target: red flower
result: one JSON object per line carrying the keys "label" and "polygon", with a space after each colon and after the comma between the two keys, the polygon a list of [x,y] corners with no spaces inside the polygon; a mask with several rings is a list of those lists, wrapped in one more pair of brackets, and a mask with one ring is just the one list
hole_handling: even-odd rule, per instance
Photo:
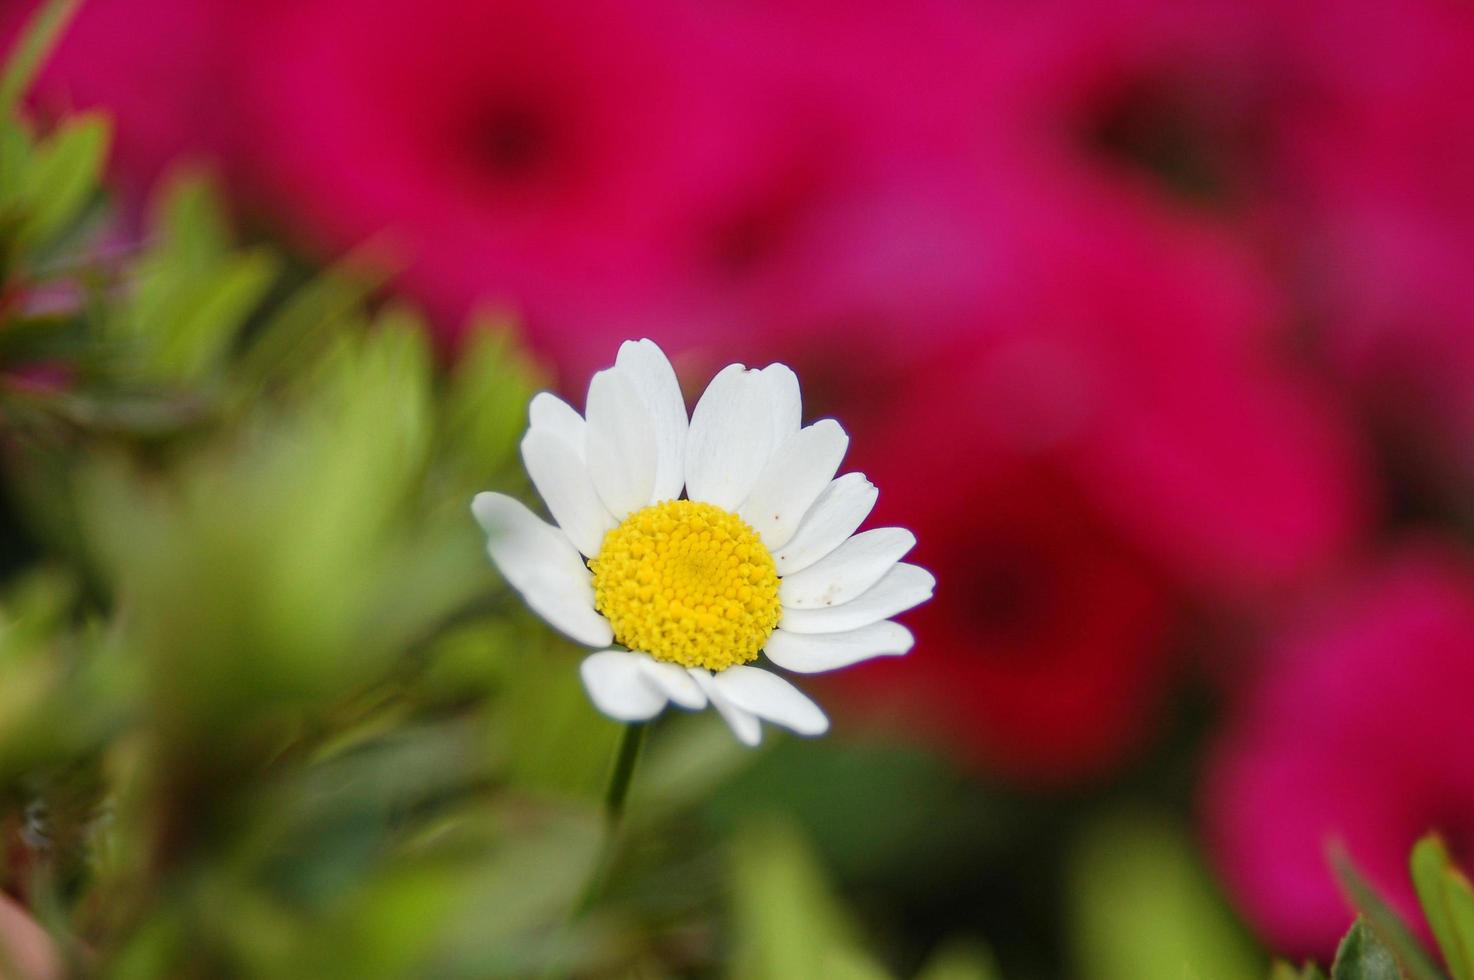
{"label": "red flower", "polygon": [[576,369],[593,352],[638,328],[678,347],[693,329],[675,315],[691,290],[686,224],[695,213],[721,213],[723,197],[747,186],[766,155],[751,86],[691,7],[668,0],[589,2],[506,0],[489,3],[319,0],[265,19],[256,41],[254,97],[262,133],[259,160],[276,206],[329,246],[341,247],[389,228],[412,261],[406,282],[452,324],[478,303],[500,305],[526,315],[534,341]]}
{"label": "red flower", "polygon": [[[895,701],[907,720],[990,767],[1033,781],[1066,781],[1115,767],[1155,729],[1157,704],[1173,669],[1174,624],[1187,604],[1222,604],[1302,586],[1335,566],[1366,518],[1368,491],[1354,442],[1322,393],[1272,355],[1278,315],[1272,289],[1222,240],[1181,225],[1145,222],[1135,211],[1060,181],[1023,206],[1018,197],[987,226],[1003,271],[985,266],[970,305],[908,324],[906,310],[871,304],[878,316],[848,320],[845,332],[812,331],[818,349],[894,350],[887,363],[907,380],[854,378],[848,358],[832,365],[829,403],[855,419],[860,464],[891,488],[881,506],[896,520],[927,529],[918,561],[938,575],[938,598],[916,614],[918,649],[904,662],[857,670],[853,687],[868,712]],[[829,356],[812,357],[821,383]]]}
{"label": "red flower", "polygon": [[1474,842],[1474,755],[1468,751],[1469,703],[1474,693],[1474,569],[1464,555],[1429,547],[1409,550],[1347,588],[1285,630],[1273,645],[1270,674],[1253,690],[1222,737],[1208,776],[1203,809],[1218,868],[1243,911],[1280,953],[1328,957],[1352,917],[1325,861],[1328,841],[1342,840],[1359,866],[1405,915],[1417,914],[1405,864],[1413,842],[1432,828],[1444,832],[1457,850]]}

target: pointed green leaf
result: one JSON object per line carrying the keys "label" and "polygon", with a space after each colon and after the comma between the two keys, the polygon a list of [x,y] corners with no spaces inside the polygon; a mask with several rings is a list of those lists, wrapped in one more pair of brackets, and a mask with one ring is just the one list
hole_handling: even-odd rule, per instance
{"label": "pointed green leaf", "polygon": [[[1410,863],[1412,875],[1420,902],[1450,971],[1456,980],[1474,980],[1474,946],[1469,945],[1473,935],[1462,932],[1455,920],[1455,895],[1461,883],[1442,840],[1435,834],[1430,834],[1419,841],[1413,850]],[[1463,889],[1467,894],[1467,883],[1463,882]]]}
{"label": "pointed green leaf", "polygon": [[1389,947],[1383,944],[1366,920],[1359,918],[1341,942],[1332,969],[1332,980],[1406,980],[1406,975],[1399,967],[1397,958]]}
{"label": "pointed green leaf", "polygon": [[149,381],[176,382],[201,379],[213,373],[276,281],[281,263],[275,254],[264,248],[234,251],[223,198],[208,175],[187,170],[174,174],[154,202],[150,249],[137,264],[132,301],[110,326],[128,346],[131,367]]}
{"label": "pointed green leaf", "polygon": [[872,977],[880,972],[854,941],[854,929],[826,883],[822,873],[805,843],[788,824],[772,820],[750,823],[734,844],[734,955],[731,976],[752,980],[793,980],[797,978]]}
{"label": "pointed green leaf", "polygon": [[1069,920],[1074,931],[1075,975],[1086,980],[1181,980],[1185,968],[1192,967],[1217,980],[1257,980],[1264,975],[1264,960],[1225,905],[1185,828],[1168,815],[1123,811],[1096,822],[1075,847],[1071,871],[1072,911]]}
{"label": "pointed green leaf", "polygon": [[259,396],[270,379],[296,365],[308,362],[328,348],[331,336],[360,313],[363,305],[385,281],[378,255],[370,250],[351,253],[333,267],[297,289],[253,332],[251,341],[235,366],[235,376],[239,379],[235,397],[244,400]]}
{"label": "pointed green leaf", "polygon": [[546,381],[516,338],[514,329],[509,322],[492,320],[483,316],[474,320],[452,374],[443,410],[444,450],[449,457],[464,461],[466,468],[477,475],[515,455],[517,445],[527,426],[527,405],[533,393]]}
{"label": "pointed green leaf", "polygon": [[25,215],[16,235],[17,245],[23,248],[45,243],[75,220],[82,209],[97,192],[110,141],[110,122],[97,112],[73,116],[39,146],[26,171],[20,205]]}
{"label": "pointed green leaf", "polygon": [[153,324],[159,331],[159,341],[152,365],[154,375],[179,380],[201,377],[219,365],[242,327],[264,298],[275,281],[279,268],[277,257],[267,249],[257,249],[233,256],[224,262],[222,268],[191,291],[187,308],[171,322]]}
{"label": "pointed green leaf", "polygon": [[1360,914],[1368,929],[1375,933],[1380,943],[1392,952],[1401,968],[1410,980],[1445,980],[1441,971],[1407,926],[1357,870],[1343,845],[1335,844],[1329,850],[1330,861],[1343,890],[1353,906]]}
{"label": "pointed green leaf", "polygon": [[14,116],[18,105],[53,50],[80,4],[81,0],[46,0],[32,16],[7,56],[0,77],[0,119],[8,119]]}

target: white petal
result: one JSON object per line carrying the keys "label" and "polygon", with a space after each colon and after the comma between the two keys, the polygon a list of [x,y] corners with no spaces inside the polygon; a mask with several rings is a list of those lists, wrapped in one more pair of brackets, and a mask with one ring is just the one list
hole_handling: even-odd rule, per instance
{"label": "white petal", "polygon": [[915,545],[913,533],[901,528],[877,528],[851,537],[829,555],[802,571],[783,577],[780,583],[780,600],[785,608],[812,609],[840,605],[858,596],[873,585]]}
{"label": "white petal", "polygon": [[748,495],[774,450],[773,403],[769,385],[760,373],[734,363],[718,373],[701,397],[692,414],[686,454],[686,485],[689,499],[710,503],[734,512]]}
{"label": "white petal", "polygon": [[692,668],[687,672],[697,682],[718,712],[728,724],[740,742],[751,747],[757,746],[761,740],[761,727],[756,716],[734,704],[718,690],[710,673],[702,669]]}
{"label": "white petal", "polygon": [[698,710],[706,706],[707,699],[701,688],[686,670],[673,663],[658,661],[646,654],[641,653],[640,668],[648,681],[659,690],[671,701],[684,708]]}
{"label": "white petal", "polygon": [[575,452],[579,459],[583,461],[586,436],[586,424],[582,416],[563,400],[548,392],[541,392],[534,396],[529,407],[529,428],[549,431],[567,443]]}
{"label": "white petal", "polygon": [[792,538],[804,516],[833,479],[847,449],[849,438],[838,423],[831,419],[825,419],[796,432],[773,454],[738,514],[755,530],[770,550],[778,550]]}
{"label": "white petal", "polygon": [[778,626],[789,633],[820,634],[844,632],[888,619],[929,599],[934,592],[935,578],[929,571],[909,563],[899,563],[884,575],[876,584],[854,599],[841,605],[816,609],[785,609]]}
{"label": "white petal", "polygon": [[754,667],[738,665],[728,668],[714,675],[713,684],[719,693],[737,707],[803,735],[818,735],[828,730],[829,722],[822,710],[787,680],[770,671]]}
{"label": "white petal", "polygon": [[815,673],[842,668],[877,656],[905,654],[914,644],[914,638],[908,629],[892,621],[884,621],[846,632],[821,634],[796,634],[779,628],[769,637],[764,652],[773,663],[785,669],[800,673]]}
{"label": "white petal", "polygon": [[604,536],[616,523],[595,490],[584,462],[572,447],[550,429],[535,426],[527,432],[521,443],[521,454],[529,475],[556,523],[580,552],[591,557],[597,554]]}
{"label": "white petal", "polygon": [[657,460],[656,436],[650,412],[628,377],[614,368],[596,373],[590,384],[587,408],[586,454],[590,474],[597,492],[614,517],[620,520],[652,502]]}
{"label": "white petal", "polygon": [[624,342],[617,356],[616,365],[628,377],[643,400],[653,419],[657,450],[657,462],[653,499],[657,501],[679,498],[685,481],[684,463],[688,426],[686,407],[676,374],[667,357],[652,340]]}
{"label": "white petal", "polygon": [[644,721],[656,715],[665,707],[667,700],[665,693],[650,681],[642,668],[642,662],[650,660],[647,655],[614,649],[595,653],[584,659],[580,666],[580,675],[589,697],[600,711],[612,718],[626,722]]}
{"label": "white petal", "polygon": [[775,362],[760,371],[769,391],[773,406],[774,446],[780,446],[800,428],[802,421],[802,408],[800,388],[796,374],[786,365]]}
{"label": "white petal", "polygon": [[562,532],[540,520],[520,502],[499,493],[478,493],[472,503],[473,514],[487,534],[489,556],[510,585],[522,596],[529,606],[554,627],[580,643],[595,647],[607,646],[613,639],[609,622],[595,610],[591,574],[576,549]]}
{"label": "white petal", "polygon": [[861,473],[848,473],[832,481],[819,496],[803,519],[792,539],[774,553],[778,574],[788,575],[801,571],[832,552],[851,536],[872,510],[878,496],[876,487]]}

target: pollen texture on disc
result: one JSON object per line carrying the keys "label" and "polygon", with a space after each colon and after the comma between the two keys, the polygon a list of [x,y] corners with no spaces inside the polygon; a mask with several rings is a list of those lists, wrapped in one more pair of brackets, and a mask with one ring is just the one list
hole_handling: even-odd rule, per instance
{"label": "pollen texture on disc", "polygon": [[591,562],[596,608],[610,620],[617,641],[630,649],[645,652],[659,660],[714,670],[755,660],[780,618],[779,580],[773,560],[755,531],[736,515],[710,504],[674,499],[636,511],[606,535],[598,554]]}

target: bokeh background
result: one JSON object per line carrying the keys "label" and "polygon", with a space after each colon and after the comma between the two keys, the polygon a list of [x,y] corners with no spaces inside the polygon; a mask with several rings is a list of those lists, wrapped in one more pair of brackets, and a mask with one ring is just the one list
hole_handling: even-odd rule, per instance
{"label": "bokeh background", "polygon": [[[179,173],[215,173],[236,235],[284,251],[298,275],[367,249],[389,274],[376,299],[423,309],[437,378],[494,363],[498,430],[461,451],[454,488],[518,487],[511,455],[526,393],[545,383],[575,399],[624,338],[651,336],[672,355],[693,393],[724,362],[790,362],[804,379],[808,416],[835,415],[852,434],[852,461],[881,487],[878,519],[914,528],[939,592],[906,620],[919,636],[914,653],[816,684],[837,729],[820,743],[780,738],[752,757],[727,753],[699,720],[676,719],[654,739],[706,748],[660,768],[682,816],[651,829],[610,918],[586,941],[599,970],[703,976],[729,962],[731,924],[819,913],[769,894],[795,866],[818,868],[879,962],[906,976],[951,942],[987,944],[1007,977],[1176,978],[1191,954],[1202,978],[1259,976],[1267,952],[1327,958],[1352,918],[1324,858],[1334,837],[1400,908],[1412,909],[1405,855],[1424,830],[1474,848],[1474,27],[1474,7],[1461,0],[1043,0],[784,0],[87,0],[26,103],[38,121],[99,108],[113,118],[107,248],[126,255],[157,233],[155,201]],[[508,678],[568,668],[570,652],[502,604],[459,627],[412,685],[439,724],[393,749],[428,782],[469,768],[448,728],[491,711],[538,718],[475,744],[536,798],[576,798],[606,759],[610,735],[581,703]],[[348,456],[335,484],[247,456],[219,486],[202,475],[182,517],[116,521],[123,552],[148,556],[159,635],[236,611],[190,599],[191,569],[243,562],[251,542],[207,535],[206,503],[233,492],[253,525],[295,528],[309,540],[269,575],[315,560],[312,532],[356,486],[388,423],[378,419],[360,441],[323,438],[320,454]],[[454,916],[465,944],[499,898],[454,901],[427,879],[386,922]],[[37,463],[8,453],[10,579],[42,553],[20,500]],[[321,848],[385,849],[370,797],[323,821]],[[395,419],[396,389],[366,370],[343,382]],[[435,615],[500,586],[477,565]],[[367,902],[370,885],[354,877],[311,884],[336,902]],[[343,603],[300,575],[303,623]],[[552,879],[533,844],[510,838],[524,880]],[[218,644],[177,641],[182,662],[231,661]],[[0,38],[11,38],[33,2],[0,0]],[[510,328],[497,348],[475,324]],[[290,914],[249,920],[266,935]],[[551,730],[599,732],[589,746]],[[763,859],[797,854],[762,879]],[[729,846],[754,852],[726,872]]]}

